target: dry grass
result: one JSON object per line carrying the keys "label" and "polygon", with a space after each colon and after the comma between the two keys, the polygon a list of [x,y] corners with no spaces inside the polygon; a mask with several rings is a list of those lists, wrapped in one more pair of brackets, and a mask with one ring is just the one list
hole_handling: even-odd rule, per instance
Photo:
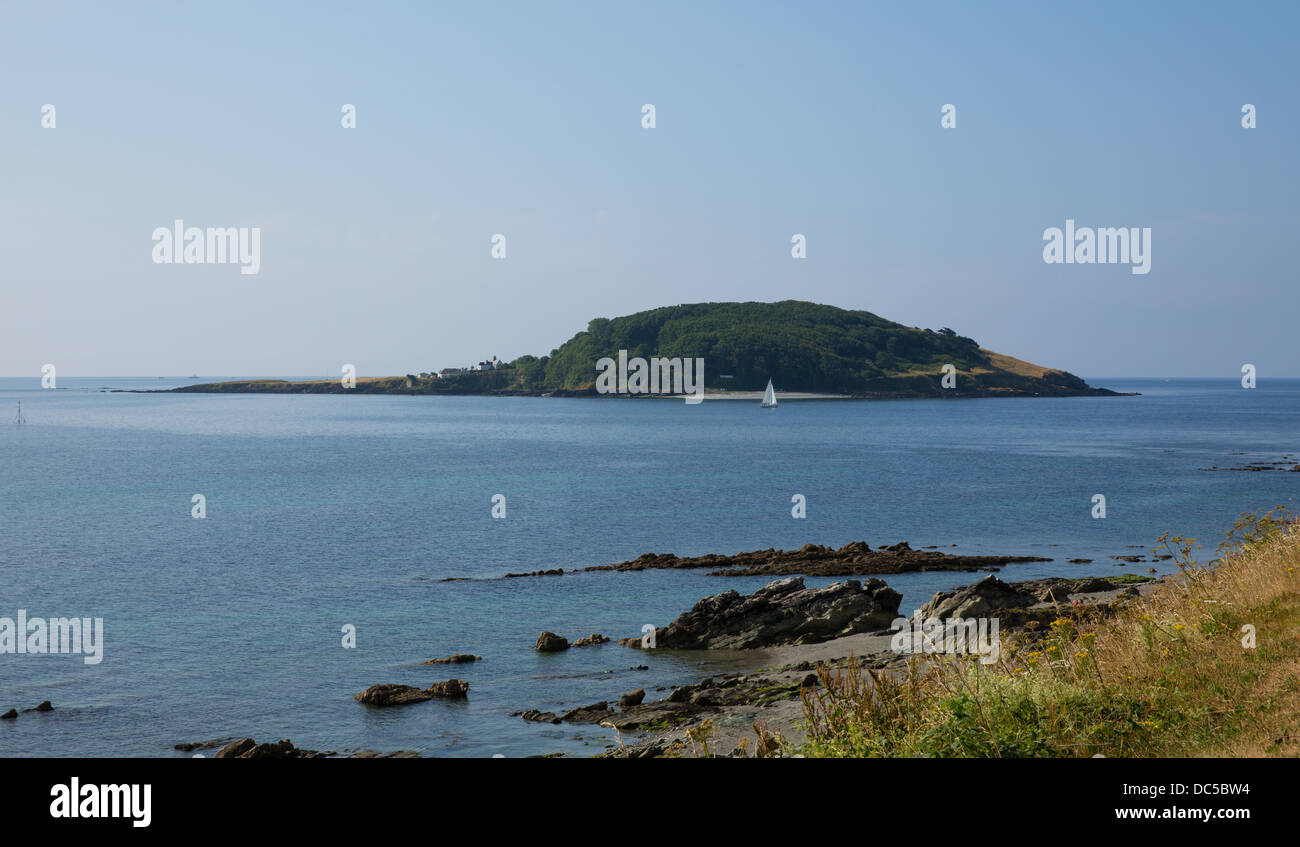
{"label": "dry grass", "polygon": [[1161,542],[1179,561],[1183,573],[1165,580],[1152,595],[1123,602],[1110,617],[1084,622],[1062,618],[1040,639],[1003,638],[1002,659],[989,667],[958,657],[927,657],[926,663],[913,662],[902,675],[850,669],[819,669],[824,688],[804,696],[808,756],[1287,756],[1300,752],[1300,524],[1282,511],[1244,516],[1230,534],[1223,558],[1211,567],[1194,563],[1189,540],[1162,537]]}

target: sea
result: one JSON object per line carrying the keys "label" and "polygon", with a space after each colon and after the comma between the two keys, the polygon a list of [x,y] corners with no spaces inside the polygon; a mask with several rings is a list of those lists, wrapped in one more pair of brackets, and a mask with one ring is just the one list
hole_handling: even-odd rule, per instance
{"label": "sea", "polygon": [[[1006,566],[1004,580],[1174,571],[1172,561],[1127,563],[1112,556],[1149,555],[1162,533],[1195,538],[1206,561],[1240,513],[1295,503],[1300,473],[1213,471],[1255,462],[1299,462],[1300,380],[1264,380],[1247,390],[1236,379],[1088,379],[1091,383],[1140,396],[862,401],[792,400],[766,411],[757,402],[349,395],[152,394],[196,382],[191,378],[67,378],[46,390],[38,377],[0,379],[0,616],[102,618],[102,661],[73,654],[0,654],[0,712],[51,701],[55,709],[0,722],[0,757],[194,756],[174,745],[222,738],[289,739],[299,748],[346,753],[366,750],[457,757],[601,754],[618,739],[605,727],[529,723],[509,713],[532,708],[558,712],[644,688],[650,701],[713,673],[754,670],[761,656],[743,651],[642,652],[613,643],[543,655],[531,649],[538,634],[638,636],[644,624],[664,625],[702,598],[728,589],[751,592],[769,579],[712,577],[703,571],[599,572],[505,579],[505,573],[614,564],[649,552],[696,555],[865,541],[873,547],[900,541],[956,553],[1034,555],[1053,561]],[[378,682],[427,686],[453,676],[470,682],[469,698],[380,709],[355,703],[353,695]],[[931,572],[883,577],[902,594],[905,615],[934,594],[982,577],[979,573]],[[420,663],[454,653],[481,654],[481,662],[451,666]],[[795,495],[803,495],[807,517],[794,517]]]}

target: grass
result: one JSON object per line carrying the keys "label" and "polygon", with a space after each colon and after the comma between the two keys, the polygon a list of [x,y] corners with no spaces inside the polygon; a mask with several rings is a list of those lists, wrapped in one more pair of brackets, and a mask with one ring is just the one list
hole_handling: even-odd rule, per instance
{"label": "grass", "polygon": [[928,656],[895,673],[860,668],[855,661],[836,669],[818,668],[823,686],[803,693],[807,742],[791,752],[823,757],[1090,757],[1293,756],[1300,752],[1300,524],[1280,507],[1262,515],[1243,515],[1220,549],[1220,558],[1205,566],[1194,561],[1192,540],[1162,536],[1160,542],[1179,563],[1181,574],[1163,581],[1150,596],[1124,599],[1112,615],[1056,620],[1042,637],[1032,641],[1004,635],[1000,660],[991,666],[955,656]]}
{"label": "grass", "polygon": [[1117,585],[1140,584],[1152,581],[1153,577],[1147,576],[1142,576],[1129,573],[1118,575],[1114,575],[1102,577],[1107,581]]}

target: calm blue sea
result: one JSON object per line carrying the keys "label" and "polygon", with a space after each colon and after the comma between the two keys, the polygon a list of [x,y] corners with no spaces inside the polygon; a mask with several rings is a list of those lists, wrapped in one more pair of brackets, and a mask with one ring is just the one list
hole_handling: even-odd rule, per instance
{"label": "calm blue sea", "polygon": [[[103,662],[91,667],[72,655],[0,655],[0,710],[52,700],[57,710],[0,722],[0,756],[170,756],[175,743],[238,735],[328,750],[415,750],[440,757],[600,752],[609,740],[599,728],[528,724],[506,713],[532,707],[557,710],[665,686],[753,663],[748,655],[646,654],[613,645],[542,656],[529,649],[538,633],[636,635],[646,622],[663,625],[703,596],[730,588],[750,591],[766,580],[653,571],[502,580],[503,572],[614,563],[648,552],[702,554],[866,540],[870,544],[954,545],[957,552],[1043,555],[1055,562],[1004,568],[1003,579],[1143,572],[1149,564],[1118,566],[1109,556],[1141,552],[1165,531],[1199,537],[1210,552],[1239,512],[1294,502],[1300,473],[1211,473],[1198,469],[1276,458],[1299,451],[1300,381],[1264,380],[1252,391],[1233,380],[1089,380],[1142,397],[789,403],[765,412],[756,403],[358,396],[160,395],[110,391],[171,388],[189,379],[60,379],[58,390],[43,390],[35,379],[0,379],[0,616],[102,616],[107,633]],[[469,702],[434,702],[385,710],[362,707],[351,696],[375,682],[426,684],[454,675],[471,681]],[[939,589],[970,581],[979,574],[933,573],[888,577],[909,611]],[[482,654],[484,662],[450,668],[416,664],[454,651]],[[807,496],[807,519],[791,518],[792,494]],[[344,624],[356,625],[357,649],[340,646]],[[1108,498],[1105,520],[1090,517],[1096,493]],[[490,517],[494,494],[506,496],[506,519]],[[191,497],[206,497],[207,518],[191,518]],[[11,424],[19,400],[28,423]]]}

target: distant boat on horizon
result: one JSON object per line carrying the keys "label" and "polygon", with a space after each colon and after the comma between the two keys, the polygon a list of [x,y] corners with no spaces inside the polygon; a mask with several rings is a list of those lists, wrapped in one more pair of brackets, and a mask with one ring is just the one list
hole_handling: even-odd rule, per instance
{"label": "distant boat on horizon", "polygon": [[777,401],[771,379],[769,378],[761,404],[761,408],[773,408],[777,407]]}

